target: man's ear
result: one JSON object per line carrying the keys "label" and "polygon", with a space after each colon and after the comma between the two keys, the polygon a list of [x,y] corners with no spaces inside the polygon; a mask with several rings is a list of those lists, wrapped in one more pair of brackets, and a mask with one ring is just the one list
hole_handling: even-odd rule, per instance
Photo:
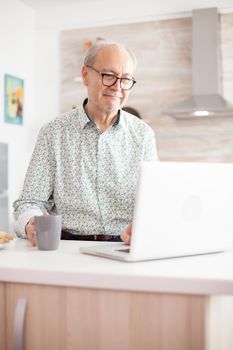
{"label": "man's ear", "polygon": [[88,76],[87,67],[84,65],[82,68],[82,75],[83,83],[86,87],[88,84]]}

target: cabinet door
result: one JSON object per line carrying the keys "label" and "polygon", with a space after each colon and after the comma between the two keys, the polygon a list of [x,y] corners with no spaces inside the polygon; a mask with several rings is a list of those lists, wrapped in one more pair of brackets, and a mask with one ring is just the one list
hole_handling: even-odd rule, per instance
{"label": "cabinet door", "polygon": [[0,283],[0,350],[5,350],[6,346],[5,345],[5,287],[4,283]]}
{"label": "cabinet door", "polygon": [[11,283],[6,283],[6,290],[6,349],[9,350],[13,349],[14,337],[14,320],[16,304],[19,299],[25,298],[27,302],[24,329],[24,350],[35,350],[48,349],[65,350],[65,345],[64,338],[65,330],[64,321],[65,323],[64,310],[64,288]]}
{"label": "cabinet door", "polygon": [[204,350],[205,308],[206,298],[199,296],[177,295],[168,294],[133,292],[110,290],[98,290],[94,289],[42,286],[6,283],[6,315],[7,323],[6,336],[7,350],[13,349],[13,338],[14,310],[18,299],[27,298],[27,305],[24,338],[24,350],[48,350],[55,349],[68,350],[72,349],[91,350],[143,350],[147,349],[164,350]]}
{"label": "cabinet door", "polygon": [[205,310],[206,297],[199,296],[168,294],[141,292],[133,292],[110,290],[78,289],[75,288],[67,290],[67,324],[69,328],[70,339],[70,349],[107,350],[146,350],[204,350]]}

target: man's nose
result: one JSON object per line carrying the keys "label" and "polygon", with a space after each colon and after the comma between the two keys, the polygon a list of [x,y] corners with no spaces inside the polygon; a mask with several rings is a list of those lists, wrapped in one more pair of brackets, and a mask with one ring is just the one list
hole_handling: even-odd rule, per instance
{"label": "man's nose", "polygon": [[119,79],[115,80],[117,81],[110,87],[116,90],[121,90],[121,80]]}

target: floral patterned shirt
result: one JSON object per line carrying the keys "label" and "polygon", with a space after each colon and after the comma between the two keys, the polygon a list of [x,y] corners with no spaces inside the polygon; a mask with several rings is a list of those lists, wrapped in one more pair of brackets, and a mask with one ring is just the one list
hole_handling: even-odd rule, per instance
{"label": "floral patterned shirt", "polygon": [[15,230],[18,236],[25,237],[25,226],[31,217],[45,213],[57,213],[62,215],[62,228],[74,234],[102,234],[119,235],[128,223],[132,220],[138,173],[141,160],[157,160],[155,139],[153,131],[145,122],[130,114],[120,110],[118,120],[108,129],[102,133],[86,114],[83,107],[68,112],[48,123],[41,129],[27,172],[22,192],[19,199],[14,204]]}

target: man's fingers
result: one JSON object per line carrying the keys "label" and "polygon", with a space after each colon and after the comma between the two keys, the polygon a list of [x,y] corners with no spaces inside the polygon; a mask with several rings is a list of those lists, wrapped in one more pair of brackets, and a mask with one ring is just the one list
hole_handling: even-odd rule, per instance
{"label": "man's fingers", "polygon": [[34,219],[33,217],[32,220],[31,218],[26,226],[26,230],[27,236],[32,245],[32,246],[36,246],[37,244],[35,228]]}
{"label": "man's fingers", "polygon": [[35,230],[34,232],[30,232],[28,235],[28,239],[29,239],[32,245],[32,246],[36,246],[37,244],[36,235]]}
{"label": "man's fingers", "polygon": [[131,238],[131,236],[132,224],[129,224],[123,231],[121,235],[121,237],[122,241],[126,243],[126,244],[130,244]]}
{"label": "man's fingers", "polygon": [[125,236],[124,241],[126,244],[130,244],[130,237],[129,236]]}
{"label": "man's fingers", "polygon": [[123,231],[121,235],[121,239],[126,243],[128,244],[130,240],[128,233],[125,231]]}

